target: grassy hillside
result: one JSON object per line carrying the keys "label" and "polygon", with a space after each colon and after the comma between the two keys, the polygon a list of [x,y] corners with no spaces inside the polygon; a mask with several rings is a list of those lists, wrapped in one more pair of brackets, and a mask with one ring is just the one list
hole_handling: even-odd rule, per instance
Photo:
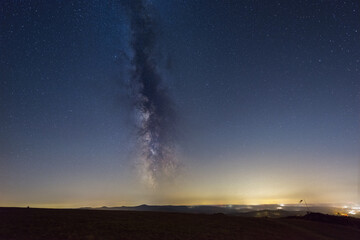
{"label": "grassy hillside", "polygon": [[303,218],[284,218],[278,219],[229,216],[221,214],[208,215],[202,214],[171,213],[157,212],[108,211],[96,210],[63,210],[41,209],[0,208],[0,239],[8,240],[17,239],[31,240],[36,239],[56,240],[75,239],[103,239],[107,240],[118,239],[193,239],[197,240],[204,239],[315,239],[360,239],[360,229],[356,221],[346,221],[342,225],[343,221],[327,221],[326,215],[319,220],[313,217],[309,219]]}

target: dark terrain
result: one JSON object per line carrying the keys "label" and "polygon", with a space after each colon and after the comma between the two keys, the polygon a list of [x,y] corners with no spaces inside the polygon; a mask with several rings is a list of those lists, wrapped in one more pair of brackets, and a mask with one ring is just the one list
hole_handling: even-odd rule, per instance
{"label": "dark terrain", "polygon": [[262,218],[231,216],[222,214],[199,214],[131,211],[93,210],[70,210],[11,208],[0,208],[0,239],[8,240],[17,239],[31,240],[36,239],[56,240],[75,239],[103,239],[107,240],[116,239],[193,239],[197,240],[204,239],[322,239],[360,239],[360,219],[345,217],[340,217],[321,214],[309,214],[303,217],[273,218]]}

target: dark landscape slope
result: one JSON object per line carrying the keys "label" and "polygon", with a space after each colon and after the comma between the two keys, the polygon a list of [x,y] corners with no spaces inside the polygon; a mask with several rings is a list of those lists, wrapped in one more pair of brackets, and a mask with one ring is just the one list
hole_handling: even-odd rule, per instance
{"label": "dark landscape slope", "polygon": [[0,240],[25,240],[44,239],[48,240],[83,239],[104,239],[108,240],[117,239],[194,239],[198,240],[205,239],[304,239],[360,239],[360,224],[359,219],[320,215],[291,218],[259,218],[232,216],[221,214],[195,214],[179,213],[128,211],[74,210],[38,209],[10,208],[0,208]]}

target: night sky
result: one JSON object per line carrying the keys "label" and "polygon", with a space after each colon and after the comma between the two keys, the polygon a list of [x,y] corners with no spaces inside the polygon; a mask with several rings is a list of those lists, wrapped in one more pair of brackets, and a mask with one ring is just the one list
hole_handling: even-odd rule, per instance
{"label": "night sky", "polygon": [[[0,206],[78,207],[83,206],[113,206],[145,204],[238,204],[297,203],[301,198],[310,203],[360,203],[360,2],[356,0],[284,0],[280,1],[254,0],[155,0],[143,1],[141,11],[128,6],[130,0],[78,0],[74,1],[16,0],[1,0],[0,5]],[[154,107],[172,109],[170,122],[159,120],[155,127],[162,137],[157,143],[172,151],[170,156],[153,165],[164,172],[168,162],[175,163],[177,167],[160,178],[150,167],[144,171],[139,152],[147,132],[139,134],[139,126],[147,120],[142,96],[154,96],[143,90],[141,97],[134,89],[134,71],[145,64],[152,65],[152,75],[159,78],[158,87],[166,97],[155,96]],[[134,28],[133,17],[143,13],[151,23],[145,34],[136,34],[142,27]],[[148,171],[156,180],[156,184],[146,184]],[[169,111],[157,111],[158,115],[168,120]],[[139,55],[149,57],[145,62],[133,57]]]}

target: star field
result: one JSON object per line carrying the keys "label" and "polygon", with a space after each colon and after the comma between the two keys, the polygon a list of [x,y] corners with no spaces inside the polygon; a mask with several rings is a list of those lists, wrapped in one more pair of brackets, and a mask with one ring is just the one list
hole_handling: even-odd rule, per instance
{"label": "star field", "polygon": [[154,55],[162,82],[174,102],[177,118],[177,157],[184,167],[171,184],[159,190],[150,190],[141,185],[134,170],[136,132],[128,86],[132,49],[129,44],[131,37],[129,20],[121,1],[68,1],[6,0],[0,2],[0,206],[81,206],[153,204],[202,204],[293,202],[305,198],[312,202],[354,203],[359,201],[360,117],[359,113],[360,67],[360,3],[355,0],[340,1],[334,0],[261,1],[257,0],[234,1],[198,0],[156,0],[148,1],[156,24],[156,44]]}

